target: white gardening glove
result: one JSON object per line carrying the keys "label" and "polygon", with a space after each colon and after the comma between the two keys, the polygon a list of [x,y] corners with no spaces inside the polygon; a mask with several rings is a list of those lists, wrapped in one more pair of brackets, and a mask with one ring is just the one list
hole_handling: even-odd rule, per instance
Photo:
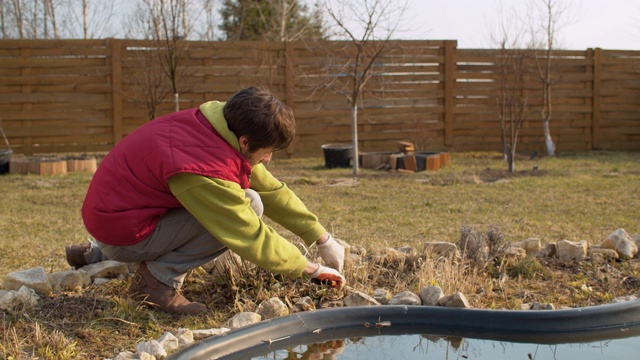
{"label": "white gardening glove", "polygon": [[326,264],[342,273],[344,263],[345,251],[344,247],[337,242],[330,234],[327,241],[321,244],[317,244],[320,255]]}
{"label": "white gardening glove", "polygon": [[329,285],[334,288],[340,289],[344,286],[345,282],[344,278],[337,270],[327,267],[318,264],[318,268],[315,272],[310,275],[308,275],[313,281],[317,283]]}

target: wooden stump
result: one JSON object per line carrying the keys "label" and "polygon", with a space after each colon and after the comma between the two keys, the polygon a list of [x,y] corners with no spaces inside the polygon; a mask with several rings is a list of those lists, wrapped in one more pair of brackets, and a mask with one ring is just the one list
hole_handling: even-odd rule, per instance
{"label": "wooden stump", "polygon": [[426,169],[428,170],[432,170],[436,171],[440,169],[440,156],[438,155],[427,156],[427,162]]}
{"label": "wooden stump", "polygon": [[26,158],[20,158],[12,159],[9,165],[10,174],[25,174],[48,175],[63,175],[67,174],[67,166],[66,161],[58,158],[36,158],[28,157]]}
{"label": "wooden stump", "polygon": [[95,173],[97,167],[97,163],[95,158],[87,158],[85,159],[67,159],[66,162],[68,172],[84,172]]}
{"label": "wooden stump", "polygon": [[442,167],[446,166],[450,164],[450,158],[449,153],[445,152],[439,154],[440,160],[440,166]]}

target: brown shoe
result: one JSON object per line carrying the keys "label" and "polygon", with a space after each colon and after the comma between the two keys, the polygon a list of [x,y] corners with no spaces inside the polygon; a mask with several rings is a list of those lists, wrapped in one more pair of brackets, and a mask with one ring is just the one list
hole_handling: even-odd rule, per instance
{"label": "brown shoe", "polygon": [[91,247],[91,243],[85,243],[79,244],[69,245],[65,246],[66,258],[68,264],[76,269],[78,269],[84,266],[88,265],[88,264],[84,256],[84,254],[88,252]]}
{"label": "brown shoe", "polygon": [[138,300],[147,302],[151,306],[155,307],[162,311],[175,314],[196,315],[206,312],[207,308],[204,304],[187,300],[178,290],[162,283],[154,277],[148,269],[146,263],[142,262],[133,277],[128,293]]}

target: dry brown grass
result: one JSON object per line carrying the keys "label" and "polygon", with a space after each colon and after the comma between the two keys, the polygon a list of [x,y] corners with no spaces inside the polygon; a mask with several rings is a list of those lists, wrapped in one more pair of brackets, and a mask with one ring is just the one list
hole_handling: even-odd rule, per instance
{"label": "dry brown grass", "polygon": [[[202,269],[190,272],[185,284],[185,296],[206,303],[211,310],[207,315],[195,318],[174,316],[148,309],[125,296],[129,280],[116,280],[104,285],[88,287],[82,294],[65,293],[42,299],[36,308],[0,312],[0,357],[10,359],[79,359],[112,357],[122,350],[131,350],[140,341],[156,338],[165,331],[181,327],[196,328],[222,327],[236,312],[253,310],[263,300],[275,295],[290,305],[303,296],[309,296],[320,304],[340,299],[354,289],[368,293],[381,286],[394,293],[405,290],[417,292],[423,285],[439,285],[446,293],[463,292],[474,307],[517,309],[523,303],[535,301],[575,307],[607,303],[614,297],[635,292],[640,284],[638,261],[601,264],[566,264],[553,259],[529,259],[518,262],[510,262],[480,253],[467,252],[467,262],[421,254],[404,257],[385,256],[389,247],[412,246],[419,250],[425,241],[458,242],[462,239],[493,239],[495,246],[536,236],[544,242],[585,239],[594,245],[615,229],[623,228],[632,233],[640,233],[640,157],[638,153],[589,152],[531,160],[526,156],[516,162],[518,173],[505,174],[506,165],[496,153],[451,153],[452,165],[437,172],[403,174],[364,170],[357,181],[352,180],[350,169],[324,169],[322,158],[277,160],[270,165],[270,171],[289,184],[337,237],[368,250],[364,262],[348,261],[345,270],[348,287],[341,291],[334,291],[301,279],[286,279],[244,263],[218,277]],[[0,186],[4,191],[0,213],[0,277],[9,272],[40,266],[51,272],[69,269],[64,258],[64,245],[84,241],[87,236],[80,218],[80,206],[91,177],[86,174],[69,174],[65,176],[1,176]],[[286,237],[298,243],[293,235],[271,223]]]}

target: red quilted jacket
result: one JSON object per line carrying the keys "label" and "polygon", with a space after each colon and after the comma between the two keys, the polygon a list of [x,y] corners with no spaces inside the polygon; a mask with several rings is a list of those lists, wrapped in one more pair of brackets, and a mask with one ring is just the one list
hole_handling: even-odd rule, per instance
{"label": "red quilted jacket", "polygon": [[82,215],[86,230],[99,241],[113,245],[130,245],[142,241],[152,233],[162,215],[172,208],[182,207],[180,203],[172,194],[167,183],[169,177],[178,173],[192,173],[237,183],[243,188],[248,188],[251,166],[241,154],[220,136],[198,108],[194,108],[170,114],[150,121],[127,136],[112,149],[100,164],[91,182],[82,207]]}

